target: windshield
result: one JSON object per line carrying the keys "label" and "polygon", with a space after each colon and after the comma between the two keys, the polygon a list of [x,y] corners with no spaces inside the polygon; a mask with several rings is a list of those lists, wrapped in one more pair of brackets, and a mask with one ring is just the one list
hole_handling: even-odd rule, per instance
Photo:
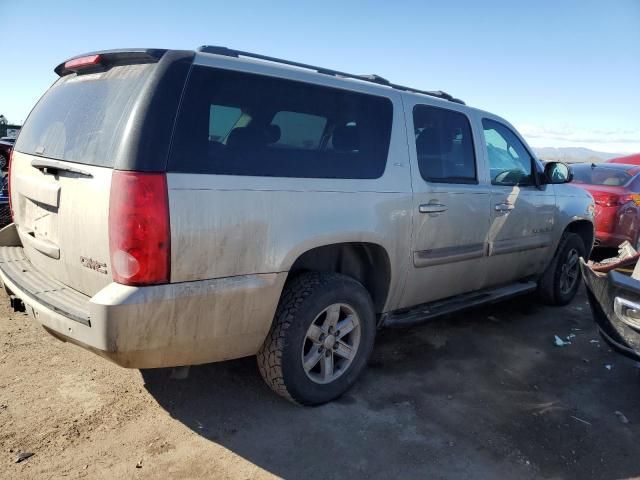
{"label": "windshield", "polygon": [[575,165],[571,167],[574,175],[573,182],[593,185],[612,186],[623,186],[631,180],[632,176],[623,169],[602,166],[588,165]]}
{"label": "windshield", "polygon": [[31,113],[21,131],[15,147],[19,152],[78,163],[112,167],[129,117],[145,82],[154,66],[153,64],[139,64],[114,67],[105,72],[80,75],[73,74],[62,77],[46,92]]}

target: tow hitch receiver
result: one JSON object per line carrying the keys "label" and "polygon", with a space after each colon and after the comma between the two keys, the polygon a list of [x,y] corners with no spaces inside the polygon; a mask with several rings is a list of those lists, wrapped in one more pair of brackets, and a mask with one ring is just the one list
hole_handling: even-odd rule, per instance
{"label": "tow hitch receiver", "polygon": [[14,311],[15,312],[25,312],[26,310],[24,303],[21,299],[13,295],[9,296],[10,301],[10,305]]}

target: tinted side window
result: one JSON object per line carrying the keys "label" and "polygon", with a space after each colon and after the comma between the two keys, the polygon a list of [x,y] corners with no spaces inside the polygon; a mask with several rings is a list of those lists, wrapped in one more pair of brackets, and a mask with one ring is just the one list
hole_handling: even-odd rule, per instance
{"label": "tinted side window", "polygon": [[274,144],[280,146],[304,149],[318,149],[321,143],[327,122],[325,117],[304,113],[284,111],[279,111],[273,118],[271,125],[277,126],[280,131],[280,139]]}
{"label": "tinted side window", "polygon": [[509,186],[533,184],[532,167],[532,157],[517,136],[506,126],[493,120],[482,119],[485,140],[489,159],[491,180],[493,185],[505,185]]}
{"label": "tinted side window", "polygon": [[471,126],[466,116],[458,112],[430,106],[418,105],[413,110],[414,129],[418,162],[421,175],[426,181],[448,183],[476,183],[476,163]]}
{"label": "tinted side window", "polygon": [[392,124],[392,103],[385,98],[270,77],[196,66],[192,72],[178,118],[168,170],[176,172],[284,177],[373,179],[382,176],[386,165]]}
{"label": "tinted side window", "polygon": [[209,141],[215,141],[220,142],[224,141],[230,132],[236,125],[242,115],[242,111],[238,108],[221,105],[210,105],[209,130]]}

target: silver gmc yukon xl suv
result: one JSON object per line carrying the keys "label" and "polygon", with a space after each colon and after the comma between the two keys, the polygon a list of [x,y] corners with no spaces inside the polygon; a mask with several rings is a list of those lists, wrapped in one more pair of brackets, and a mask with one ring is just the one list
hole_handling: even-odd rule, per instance
{"label": "silver gmc yukon xl suv", "polygon": [[444,92],[425,92],[393,84],[380,77],[354,75],[220,47],[202,47],[196,51],[141,49],[104,51],[73,58],[54,69],[59,78],[33,109],[20,133],[10,164],[10,194],[13,223],[0,231],[0,279],[15,309],[28,311],[52,335],[95,352],[127,368],[146,368],[193,365],[256,355],[261,375],[276,392],[297,403],[312,405],[332,400],[350,387],[366,365],[378,327],[411,324],[466,307],[536,290],[544,302],[562,305],[572,300],[579,284],[578,257],[587,255],[593,244],[593,203],[589,194],[568,184],[571,169],[560,163],[541,164],[515,129],[501,117],[468,106]]}

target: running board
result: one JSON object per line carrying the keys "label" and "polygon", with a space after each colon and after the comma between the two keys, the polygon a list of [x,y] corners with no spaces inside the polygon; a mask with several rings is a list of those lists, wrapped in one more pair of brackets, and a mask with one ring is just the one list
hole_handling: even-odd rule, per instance
{"label": "running board", "polygon": [[379,327],[406,327],[420,324],[437,317],[448,314],[503,300],[510,297],[527,293],[536,289],[537,283],[530,281],[495,288],[477,291],[453,297],[447,299],[424,304],[411,308],[383,314],[379,322]]}

